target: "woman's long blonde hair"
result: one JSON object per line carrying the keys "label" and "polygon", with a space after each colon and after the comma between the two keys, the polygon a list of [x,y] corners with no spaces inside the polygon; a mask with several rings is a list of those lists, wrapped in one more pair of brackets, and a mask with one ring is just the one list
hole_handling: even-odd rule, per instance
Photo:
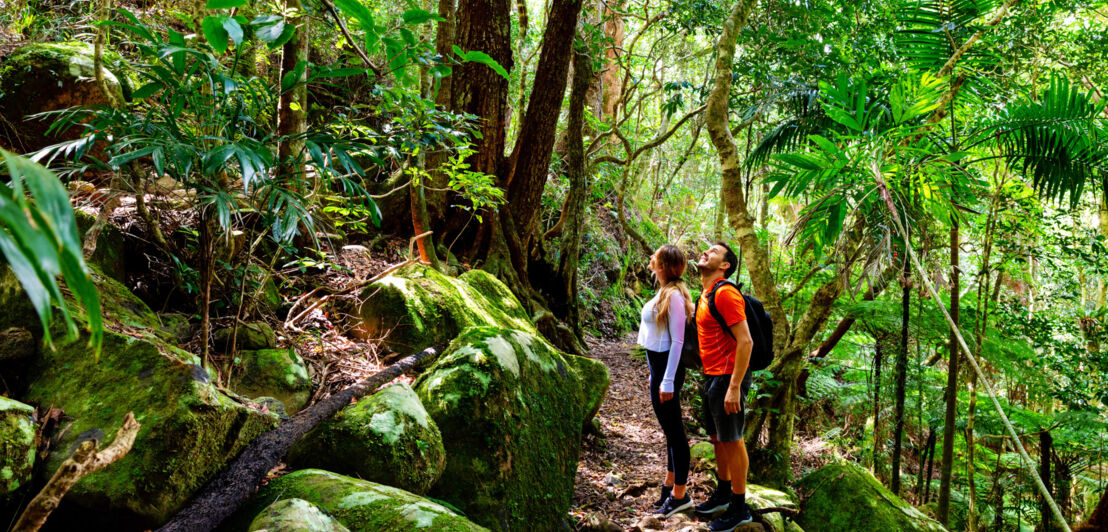
{"label": "woman's long blonde hair", "polygon": [[656,264],[660,267],[663,278],[658,280],[662,285],[659,290],[659,297],[655,307],[657,324],[661,326],[667,322],[670,300],[674,293],[678,293],[683,297],[686,313],[686,320],[691,319],[694,308],[689,291],[682,277],[687,265],[685,254],[676,246],[671,244],[667,244],[659,248],[655,255]]}

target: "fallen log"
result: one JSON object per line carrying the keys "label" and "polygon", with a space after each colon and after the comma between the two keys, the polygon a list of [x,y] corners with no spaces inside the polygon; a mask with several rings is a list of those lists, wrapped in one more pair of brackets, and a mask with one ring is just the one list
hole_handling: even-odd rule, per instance
{"label": "fallen log", "polygon": [[433,347],[412,355],[300,412],[284,423],[254,440],[176,516],[161,528],[158,532],[191,532],[212,530],[235,512],[259,487],[266,474],[284,458],[294,443],[310,430],[349,404],[351,400],[370,394],[384,384],[437,355],[438,351]]}

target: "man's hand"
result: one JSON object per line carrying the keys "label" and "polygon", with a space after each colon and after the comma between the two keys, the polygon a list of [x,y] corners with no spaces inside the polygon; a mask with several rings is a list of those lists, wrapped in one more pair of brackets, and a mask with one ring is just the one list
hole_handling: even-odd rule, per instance
{"label": "man's hand", "polygon": [[742,392],[740,387],[729,386],[724,399],[725,412],[728,414],[742,413]]}
{"label": "man's hand", "polygon": [[674,394],[670,392],[659,391],[659,396],[660,402],[664,403],[671,399],[672,399]]}

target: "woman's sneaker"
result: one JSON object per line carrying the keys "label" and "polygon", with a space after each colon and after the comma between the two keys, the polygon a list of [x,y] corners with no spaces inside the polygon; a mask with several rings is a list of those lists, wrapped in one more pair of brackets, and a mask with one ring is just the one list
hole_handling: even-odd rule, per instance
{"label": "woman's sneaker", "polygon": [[709,531],[714,532],[730,532],[742,525],[753,522],[753,517],[749,510],[748,506],[744,504],[735,504],[712,522],[709,527]]}
{"label": "woman's sneaker", "polygon": [[669,497],[673,490],[673,486],[667,486],[663,484],[661,488],[660,498],[653,502],[652,505],[655,508],[660,508],[665,502]]}
{"label": "woman's sneaker", "polygon": [[680,499],[675,498],[672,495],[668,496],[664,503],[654,513],[664,518],[667,518],[679,512],[692,508],[693,506],[690,496],[687,493],[686,496]]}
{"label": "woman's sneaker", "polygon": [[695,507],[696,513],[707,516],[713,515],[717,513],[728,509],[730,505],[732,493],[730,488],[724,490],[717,488],[713,493],[709,499]]}

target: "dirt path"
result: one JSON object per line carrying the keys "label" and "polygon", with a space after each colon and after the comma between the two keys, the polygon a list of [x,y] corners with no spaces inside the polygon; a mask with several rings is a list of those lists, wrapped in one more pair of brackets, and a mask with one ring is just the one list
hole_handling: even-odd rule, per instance
{"label": "dirt path", "polygon": [[[601,436],[587,435],[583,445],[576,480],[574,504],[571,512],[577,519],[580,530],[630,530],[654,509],[650,505],[658,496],[659,486],[665,475],[664,438],[653,412],[648,394],[648,370],[645,358],[632,356],[635,344],[633,335],[622,339],[591,344],[591,357],[606,363],[611,375],[609,394],[598,415]],[[690,493],[695,501],[703,501],[709,494],[708,482],[714,483],[710,474],[695,466],[690,476]],[[706,529],[707,523],[699,523],[687,516],[674,516],[659,527],[668,530]],[[685,400],[686,427],[693,417]],[[705,439],[690,435],[690,445]]]}

